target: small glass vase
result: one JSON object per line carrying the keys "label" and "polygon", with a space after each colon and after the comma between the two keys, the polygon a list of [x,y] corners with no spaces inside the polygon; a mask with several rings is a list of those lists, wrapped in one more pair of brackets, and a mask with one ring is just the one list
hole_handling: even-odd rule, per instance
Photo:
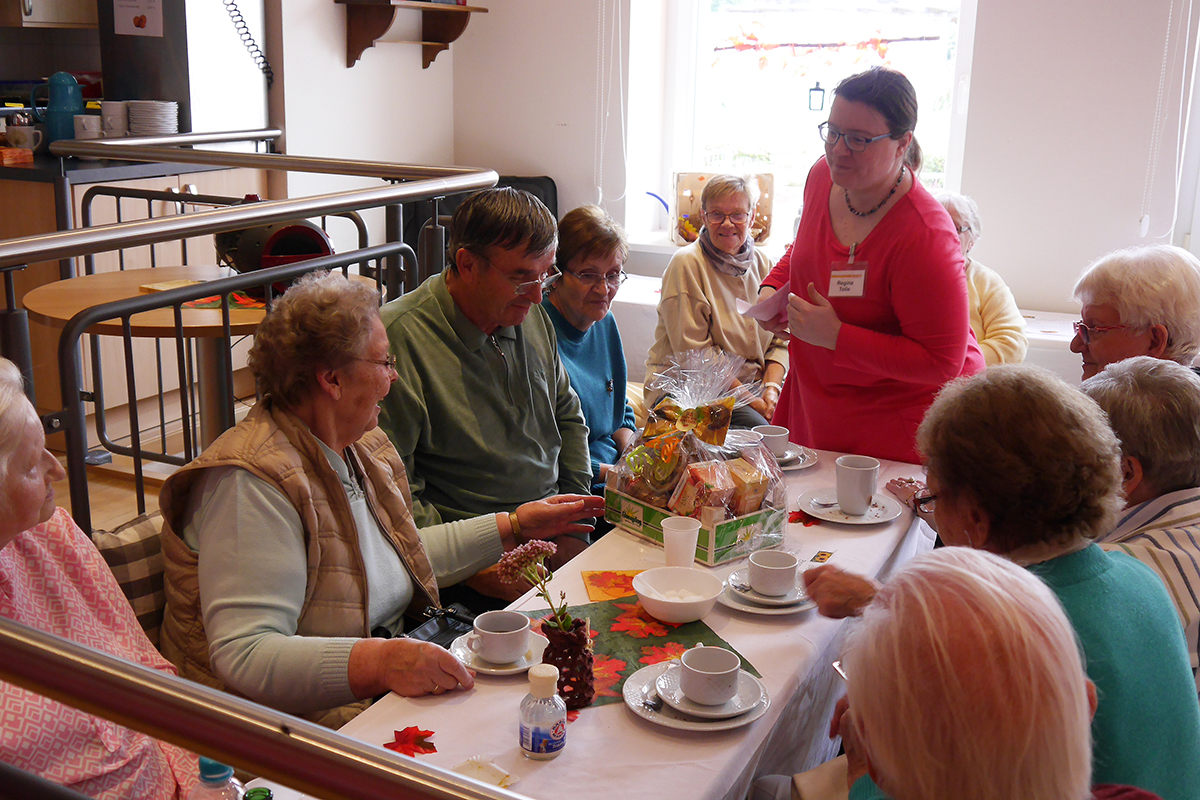
{"label": "small glass vase", "polygon": [[595,695],[593,667],[593,651],[590,638],[589,621],[575,617],[569,630],[565,631],[553,625],[553,616],[544,619],[541,629],[549,641],[542,655],[543,663],[552,664],[559,669],[558,692],[569,710],[581,709],[591,704]]}

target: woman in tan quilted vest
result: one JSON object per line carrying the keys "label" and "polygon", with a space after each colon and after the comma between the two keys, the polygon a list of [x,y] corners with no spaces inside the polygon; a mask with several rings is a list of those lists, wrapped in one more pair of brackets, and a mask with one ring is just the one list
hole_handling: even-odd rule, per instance
{"label": "woman in tan quilted vest", "polygon": [[438,604],[438,583],[450,584],[489,565],[523,538],[544,538],[587,530],[578,520],[591,514],[582,497],[562,496],[523,505],[512,514],[488,515],[418,531],[412,519],[409,487],[403,464],[386,435],[377,429],[378,404],[397,377],[373,287],[321,271],[301,278],[278,300],[259,328],[248,361],[264,396],[239,425],[223,434],[197,459],[171,477],[161,489],[167,604],[160,647],[184,676],[335,727],[353,717],[375,697],[390,691],[413,696],[472,687],[472,674],[441,646],[393,636],[403,631],[405,614]]}

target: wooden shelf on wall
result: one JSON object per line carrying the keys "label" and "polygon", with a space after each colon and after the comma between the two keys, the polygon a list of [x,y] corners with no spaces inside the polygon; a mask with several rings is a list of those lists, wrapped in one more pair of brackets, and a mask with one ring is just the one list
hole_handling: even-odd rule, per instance
{"label": "wooden shelf on wall", "polygon": [[420,41],[405,41],[422,46],[423,68],[428,68],[435,58],[463,33],[472,13],[487,13],[489,9],[481,7],[400,0],[334,0],[347,8],[347,67],[352,67],[369,47],[373,46],[392,26],[400,9],[419,10],[422,18],[422,32]]}

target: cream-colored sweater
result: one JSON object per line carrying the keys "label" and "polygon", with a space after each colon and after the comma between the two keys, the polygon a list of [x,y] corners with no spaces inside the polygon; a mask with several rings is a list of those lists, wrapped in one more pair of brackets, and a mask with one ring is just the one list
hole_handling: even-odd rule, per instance
{"label": "cream-colored sweater", "polygon": [[648,388],[654,376],[667,367],[672,354],[711,346],[746,358],[746,365],[739,378],[743,383],[761,379],[767,361],[779,362],[786,370],[788,363],[787,342],[739,314],[736,308],[737,298],[755,304],[760,283],[770,271],[772,263],[760,250],[755,250],[755,263],[743,276],[733,277],[720,272],[709,264],[697,242],[680,249],[672,258],[664,274],[654,343],[649,352],[646,365],[647,405],[654,403],[662,393]]}
{"label": "cream-colored sweater", "polygon": [[1001,277],[994,271],[971,259],[966,268],[969,296],[970,324],[988,366],[1003,363],[1020,363],[1024,359],[1028,346],[1025,330],[1025,323],[1012,294]]}

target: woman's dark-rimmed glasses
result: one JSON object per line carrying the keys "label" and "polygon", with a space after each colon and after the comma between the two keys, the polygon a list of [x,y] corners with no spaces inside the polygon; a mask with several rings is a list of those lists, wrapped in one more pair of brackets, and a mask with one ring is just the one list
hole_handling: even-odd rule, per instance
{"label": "woman's dark-rimmed glasses", "polygon": [[831,148],[836,145],[839,139],[843,140],[847,148],[853,152],[863,152],[869,144],[892,136],[891,132],[872,137],[866,137],[859,134],[842,132],[833,127],[828,121],[818,125],[818,132],[823,142]]}

